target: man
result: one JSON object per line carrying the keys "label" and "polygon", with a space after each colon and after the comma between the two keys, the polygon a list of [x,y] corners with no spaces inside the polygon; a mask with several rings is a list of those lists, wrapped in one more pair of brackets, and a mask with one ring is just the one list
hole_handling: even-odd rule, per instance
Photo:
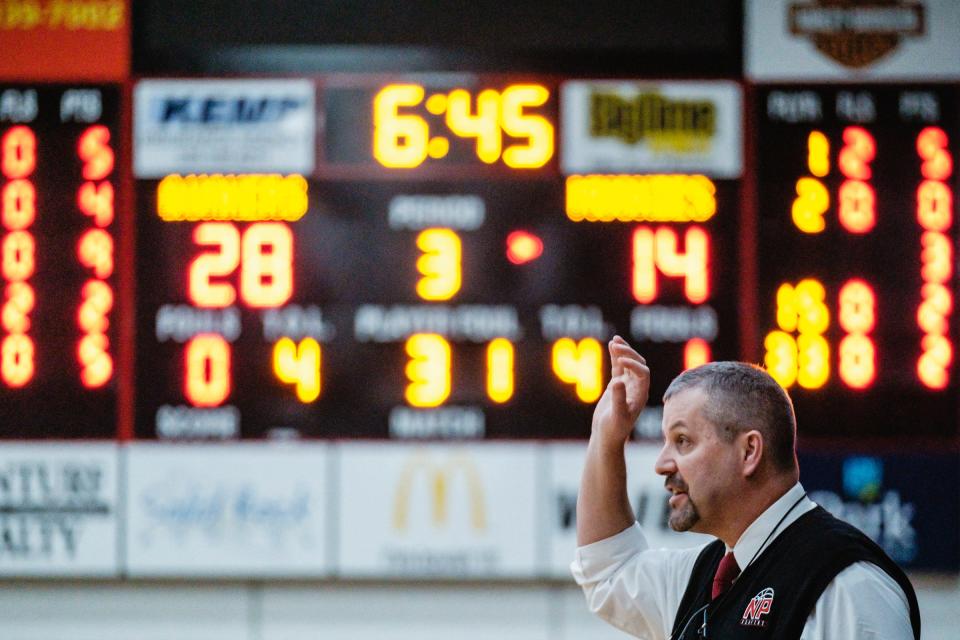
{"label": "man", "polygon": [[764,370],[744,363],[716,362],[686,371],[673,381],[665,393],[662,431],[666,441],[654,465],[671,494],[669,524],[675,530],[708,533],[719,539],[696,549],[650,550],[627,497],[624,447],[648,398],[650,374],[644,359],[619,336],[610,341],[611,380],[596,407],[577,507],[578,550],[571,570],[585,592],[590,609],[615,626],[640,638],[680,640],[694,638],[861,639],[920,639],[920,619],[915,594],[905,575],[878,547],[856,529],[834,518],[808,499],[800,483],[795,451],[796,423],[790,398]]}

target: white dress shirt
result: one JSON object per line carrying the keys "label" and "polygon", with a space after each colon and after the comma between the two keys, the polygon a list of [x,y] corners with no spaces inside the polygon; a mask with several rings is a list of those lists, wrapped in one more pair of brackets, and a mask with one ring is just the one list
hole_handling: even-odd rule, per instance
{"label": "white dress shirt", "polygon": [[[666,640],[670,635],[678,607],[690,579],[695,561],[705,545],[686,549],[650,549],[641,527],[636,524],[609,538],[578,548],[571,569],[578,584],[583,588],[590,610],[614,626],[634,636],[648,640]],[[913,634],[906,597],[899,585],[880,568],[870,562],[858,562],[841,571],[822,593],[805,624],[800,640],[857,639],[913,640]],[[743,533],[732,550],[739,566],[746,567],[774,528],[795,503],[799,502],[780,524],[771,541],[802,515],[816,507],[798,483],[760,515]]]}

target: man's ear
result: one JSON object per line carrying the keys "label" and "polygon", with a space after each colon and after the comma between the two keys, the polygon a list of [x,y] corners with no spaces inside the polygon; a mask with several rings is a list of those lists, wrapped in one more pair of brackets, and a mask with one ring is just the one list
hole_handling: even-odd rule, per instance
{"label": "man's ear", "polygon": [[742,434],[740,445],[742,467],[744,476],[749,477],[756,473],[763,457],[764,449],[764,442],[762,433],[757,430],[751,430]]}

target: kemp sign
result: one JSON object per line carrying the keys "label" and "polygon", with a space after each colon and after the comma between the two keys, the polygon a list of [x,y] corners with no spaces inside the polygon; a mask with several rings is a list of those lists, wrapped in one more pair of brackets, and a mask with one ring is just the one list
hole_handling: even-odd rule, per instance
{"label": "kemp sign", "polygon": [[315,147],[315,91],[311,80],[143,80],[134,89],[134,172],[138,178],[159,178],[171,173],[207,172],[266,173],[275,172],[308,174],[313,171]]}

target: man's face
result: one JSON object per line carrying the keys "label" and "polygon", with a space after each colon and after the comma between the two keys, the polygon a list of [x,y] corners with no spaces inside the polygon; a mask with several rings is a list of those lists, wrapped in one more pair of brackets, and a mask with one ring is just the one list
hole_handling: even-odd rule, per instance
{"label": "man's face", "polygon": [[735,444],[724,442],[719,436],[715,427],[703,414],[703,408],[707,400],[707,394],[700,388],[692,387],[676,393],[664,406],[662,430],[666,440],[655,464],[656,473],[665,476],[665,486],[671,491],[669,525],[674,530],[713,533],[725,519],[725,509],[736,509],[736,482],[738,478],[738,461]]}

